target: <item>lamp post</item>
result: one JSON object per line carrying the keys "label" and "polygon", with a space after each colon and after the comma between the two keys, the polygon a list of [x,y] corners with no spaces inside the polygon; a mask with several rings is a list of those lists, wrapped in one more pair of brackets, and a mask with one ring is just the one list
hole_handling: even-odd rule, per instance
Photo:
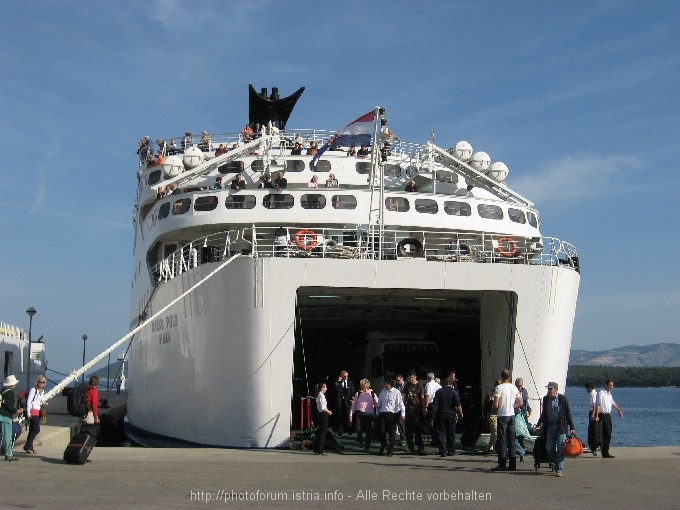
{"label": "lamp post", "polygon": [[[85,348],[85,343],[87,339],[88,338],[86,334],[84,334],[82,335],[83,345],[83,361],[82,365],[85,366],[86,353]],[[82,378],[82,383],[84,384],[85,377],[85,373],[83,371]]]}
{"label": "lamp post", "polygon": [[30,391],[31,365],[32,332],[32,319],[36,312],[35,307],[30,307],[25,311],[29,317],[29,340],[27,362],[27,371],[26,392]]}

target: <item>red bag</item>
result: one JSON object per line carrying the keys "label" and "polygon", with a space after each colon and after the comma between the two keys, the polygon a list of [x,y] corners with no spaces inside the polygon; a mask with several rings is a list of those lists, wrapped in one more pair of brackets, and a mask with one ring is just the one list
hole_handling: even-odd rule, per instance
{"label": "red bag", "polygon": [[582,455],[583,451],[583,443],[574,435],[576,434],[571,434],[570,437],[565,440],[562,447],[564,456],[574,457]]}

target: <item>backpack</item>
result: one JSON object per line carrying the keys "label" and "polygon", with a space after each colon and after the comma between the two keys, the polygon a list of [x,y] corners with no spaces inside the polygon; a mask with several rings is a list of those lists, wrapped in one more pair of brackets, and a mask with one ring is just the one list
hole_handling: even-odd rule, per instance
{"label": "backpack", "polygon": [[27,399],[28,395],[28,391],[21,391],[17,397],[16,404],[16,408],[19,409],[23,409],[23,416],[28,419],[28,408],[27,410],[28,404]]}

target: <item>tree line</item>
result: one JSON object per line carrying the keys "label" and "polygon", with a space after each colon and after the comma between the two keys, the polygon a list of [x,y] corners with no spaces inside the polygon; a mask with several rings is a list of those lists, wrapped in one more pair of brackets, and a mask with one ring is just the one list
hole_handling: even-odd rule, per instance
{"label": "tree line", "polygon": [[607,379],[614,379],[616,387],[680,387],[680,367],[626,367],[604,366],[577,365],[568,367],[567,386],[583,387],[587,381],[592,381],[596,386],[600,386]]}

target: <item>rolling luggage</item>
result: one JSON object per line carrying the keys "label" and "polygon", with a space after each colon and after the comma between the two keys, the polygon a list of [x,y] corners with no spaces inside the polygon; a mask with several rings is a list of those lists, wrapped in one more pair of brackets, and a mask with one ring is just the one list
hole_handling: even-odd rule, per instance
{"label": "rolling luggage", "polygon": [[462,434],[460,438],[461,445],[465,448],[472,448],[475,446],[481,435],[485,424],[484,418],[480,417],[476,417],[470,421],[465,429]]}
{"label": "rolling luggage", "polygon": [[69,444],[66,448],[63,457],[65,462],[71,464],[83,464],[87,461],[90,454],[96,443],[96,437],[86,434],[76,434],[71,440]]}
{"label": "rolling luggage", "polygon": [[588,444],[591,449],[601,447],[603,443],[603,435],[602,422],[598,421],[592,421],[589,423],[588,436]]}
{"label": "rolling luggage", "polygon": [[542,434],[535,439],[533,451],[534,463],[534,467],[536,471],[541,467],[541,463],[548,463],[549,467],[552,468],[552,466],[550,463],[546,446],[547,438]]}

